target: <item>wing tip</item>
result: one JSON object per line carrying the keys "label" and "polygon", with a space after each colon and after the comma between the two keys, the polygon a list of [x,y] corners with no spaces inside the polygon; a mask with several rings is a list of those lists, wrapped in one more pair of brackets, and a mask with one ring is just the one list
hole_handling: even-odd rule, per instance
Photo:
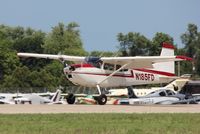
{"label": "wing tip", "polygon": [[188,61],[192,61],[193,59],[189,57],[180,55],[181,56],[176,56],[177,59],[180,59]]}

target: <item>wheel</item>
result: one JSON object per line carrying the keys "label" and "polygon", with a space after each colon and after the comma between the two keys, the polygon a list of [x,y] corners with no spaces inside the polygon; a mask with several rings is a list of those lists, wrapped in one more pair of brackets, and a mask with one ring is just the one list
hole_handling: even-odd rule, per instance
{"label": "wheel", "polygon": [[74,94],[70,93],[69,93],[66,99],[68,104],[74,104],[75,102],[75,98]]}
{"label": "wheel", "polygon": [[97,101],[99,105],[105,105],[107,101],[107,96],[105,94],[101,94],[100,96],[96,98]]}

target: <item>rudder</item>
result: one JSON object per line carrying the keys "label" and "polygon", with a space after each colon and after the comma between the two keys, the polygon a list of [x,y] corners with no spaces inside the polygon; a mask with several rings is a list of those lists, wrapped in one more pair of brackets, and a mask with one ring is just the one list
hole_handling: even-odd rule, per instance
{"label": "rudder", "polygon": [[[159,71],[168,73],[174,75],[175,73],[175,62],[173,61],[168,61],[170,62],[165,62],[157,63],[153,64],[154,68],[154,70],[158,70]],[[163,42],[165,43],[162,43],[162,49],[160,55],[161,56],[174,56],[174,51],[175,47],[171,44],[167,43]]]}

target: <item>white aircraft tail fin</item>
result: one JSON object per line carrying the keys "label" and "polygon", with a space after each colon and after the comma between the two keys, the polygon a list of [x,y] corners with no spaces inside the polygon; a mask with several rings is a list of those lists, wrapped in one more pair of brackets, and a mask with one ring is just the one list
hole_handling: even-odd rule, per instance
{"label": "white aircraft tail fin", "polygon": [[127,87],[128,94],[128,98],[138,98],[135,93],[132,87]]}
{"label": "white aircraft tail fin", "polygon": [[178,91],[180,91],[185,84],[189,81],[190,81],[190,79],[184,78],[181,78],[177,79],[171,82],[163,88],[170,89],[172,89],[177,92]]}
{"label": "white aircraft tail fin", "polygon": [[[174,76],[175,76],[175,63],[174,61],[171,61],[167,62],[162,62],[153,64],[154,68],[154,70],[161,72],[163,72],[163,75]],[[160,55],[161,56],[174,56],[174,46],[170,44],[166,43],[163,43],[162,45],[162,49]]]}
{"label": "white aircraft tail fin", "polygon": [[58,102],[60,100],[61,94],[61,90],[58,89],[55,93],[51,99],[51,102]]}

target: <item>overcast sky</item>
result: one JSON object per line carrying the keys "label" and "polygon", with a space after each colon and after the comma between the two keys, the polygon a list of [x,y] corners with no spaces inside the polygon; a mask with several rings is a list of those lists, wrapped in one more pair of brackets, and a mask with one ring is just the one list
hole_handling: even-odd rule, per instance
{"label": "overcast sky", "polygon": [[88,51],[97,50],[101,51],[103,50],[116,51],[118,43],[116,35],[120,32],[126,33],[131,32],[139,32],[147,37],[147,38],[152,39],[156,32],[163,32],[168,34],[174,38],[174,42],[180,47],[182,47],[180,35],[186,31],[188,23],[195,23],[200,29],[200,0],[97,0],[29,0],[2,0],[0,6],[0,24],[3,24],[11,26],[18,26],[29,27],[47,32],[51,31],[51,28],[61,22],[67,24],[73,21],[77,22],[80,26],[81,37],[84,44],[84,48]]}

